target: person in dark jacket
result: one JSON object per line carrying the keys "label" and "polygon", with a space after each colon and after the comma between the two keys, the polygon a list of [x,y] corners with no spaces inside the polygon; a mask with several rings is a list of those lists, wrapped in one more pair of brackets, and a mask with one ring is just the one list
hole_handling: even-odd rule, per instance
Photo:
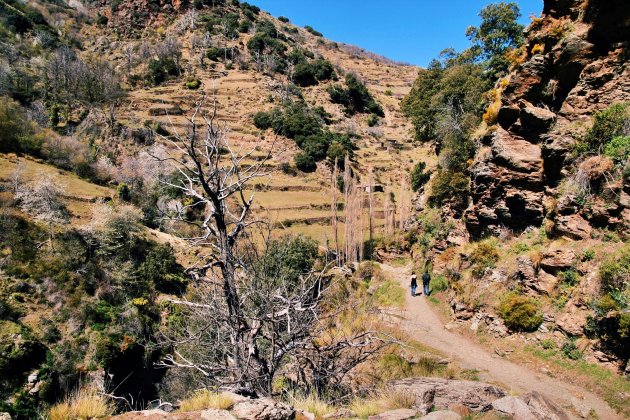
{"label": "person in dark jacket", "polygon": [[423,290],[425,295],[428,296],[430,292],[429,287],[431,278],[429,273],[428,272],[426,270],[422,277],[423,286]]}
{"label": "person in dark jacket", "polygon": [[412,272],[411,277],[410,288],[411,286],[411,296],[415,296],[416,295],[417,283],[417,277],[415,273],[416,272]]}

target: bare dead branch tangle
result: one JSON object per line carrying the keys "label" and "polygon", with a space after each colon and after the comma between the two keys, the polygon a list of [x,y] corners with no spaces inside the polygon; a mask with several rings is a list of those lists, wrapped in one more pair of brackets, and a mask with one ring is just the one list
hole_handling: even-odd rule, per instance
{"label": "bare dead branch tangle", "polygon": [[[281,370],[292,370],[296,384],[317,389],[342,381],[351,369],[388,344],[388,340],[372,331],[351,331],[335,328],[336,317],[343,309],[343,304],[336,308],[325,304],[327,295],[334,284],[333,277],[326,274],[330,267],[327,263],[320,264],[318,268],[296,275],[277,270],[275,262],[292,256],[269,248],[272,241],[270,227],[255,218],[252,212],[254,194],[247,193],[249,183],[254,179],[270,175],[267,162],[271,157],[273,144],[263,160],[251,158],[254,150],[259,150],[260,141],[250,151],[236,150],[229,143],[226,127],[217,123],[216,101],[212,103],[210,114],[204,111],[205,95],[195,105],[185,133],[178,132],[166,140],[173,144],[174,152],[165,157],[155,158],[176,166],[181,182],[166,181],[170,187],[178,188],[194,205],[204,209],[204,219],[198,223],[199,234],[185,239],[199,251],[199,260],[189,271],[195,279],[194,299],[169,301],[181,316],[173,318],[171,330],[163,332],[163,343],[170,353],[159,363],[162,367],[185,369],[193,373],[199,385],[245,389],[258,394],[271,395],[273,382]],[[183,219],[184,205],[170,217]],[[259,229],[261,234],[253,235],[254,229]]]}

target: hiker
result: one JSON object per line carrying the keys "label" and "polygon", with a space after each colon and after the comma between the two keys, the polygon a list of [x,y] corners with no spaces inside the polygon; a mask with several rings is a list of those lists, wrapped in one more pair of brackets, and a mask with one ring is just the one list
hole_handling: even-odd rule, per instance
{"label": "hiker", "polygon": [[416,295],[417,283],[417,277],[415,273],[416,272],[412,272],[411,277],[411,281],[410,285],[411,289],[411,296],[415,296]]}
{"label": "hiker", "polygon": [[423,285],[423,290],[425,295],[428,296],[430,292],[429,287],[431,277],[427,270],[425,272],[422,277]]}

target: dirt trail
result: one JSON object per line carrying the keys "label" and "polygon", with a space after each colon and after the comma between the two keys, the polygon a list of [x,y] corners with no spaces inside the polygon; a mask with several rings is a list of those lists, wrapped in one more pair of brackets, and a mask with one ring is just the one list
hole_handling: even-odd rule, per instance
{"label": "dirt trail", "polygon": [[[581,388],[549,377],[512,362],[491,355],[488,351],[464,336],[446,330],[425,296],[411,297],[407,291],[402,326],[415,340],[438,350],[465,368],[479,370],[481,380],[493,382],[503,385],[516,394],[521,394],[531,390],[535,390],[555,401],[564,408],[585,415],[593,408],[600,419],[622,419],[603,400],[594,394]],[[404,288],[408,290],[410,267],[397,268],[382,264],[382,269],[393,278],[397,279]],[[419,292],[423,288],[419,285]]]}

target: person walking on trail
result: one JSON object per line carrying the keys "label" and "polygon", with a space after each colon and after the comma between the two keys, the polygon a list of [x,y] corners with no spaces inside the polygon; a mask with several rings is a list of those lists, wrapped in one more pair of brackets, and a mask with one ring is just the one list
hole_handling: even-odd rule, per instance
{"label": "person walking on trail", "polygon": [[417,277],[415,273],[416,272],[412,272],[411,277],[410,288],[411,286],[411,296],[415,296],[416,295],[417,283]]}
{"label": "person walking on trail", "polygon": [[423,287],[423,291],[426,296],[428,296],[430,292],[429,287],[431,278],[429,273],[428,272],[426,270],[422,277]]}

